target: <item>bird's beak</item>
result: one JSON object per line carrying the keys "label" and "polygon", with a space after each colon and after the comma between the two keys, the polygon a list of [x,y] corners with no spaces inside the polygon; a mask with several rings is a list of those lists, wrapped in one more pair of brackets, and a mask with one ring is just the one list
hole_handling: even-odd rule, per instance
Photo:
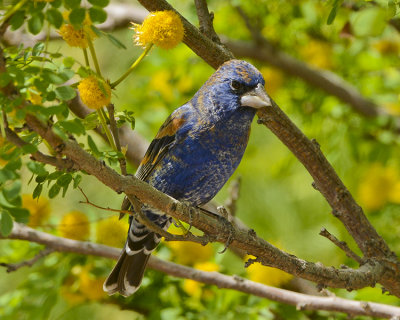
{"label": "bird's beak", "polygon": [[264,107],[272,106],[272,103],[270,98],[266,92],[264,87],[262,84],[258,84],[257,87],[250,91],[244,94],[241,98],[241,105],[244,106],[251,107],[257,109]]}

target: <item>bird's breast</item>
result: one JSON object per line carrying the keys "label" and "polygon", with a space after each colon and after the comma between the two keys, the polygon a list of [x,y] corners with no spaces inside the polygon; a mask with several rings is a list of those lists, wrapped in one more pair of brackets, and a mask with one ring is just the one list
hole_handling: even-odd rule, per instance
{"label": "bird's breast", "polygon": [[246,148],[250,132],[251,118],[248,122],[231,121],[223,122],[204,128],[200,126],[199,130],[191,130],[185,139],[173,147],[164,158],[158,167],[149,178],[149,183],[158,189],[181,201],[186,201],[194,205],[201,205],[211,200],[227,181],[236,169],[240,162]]}

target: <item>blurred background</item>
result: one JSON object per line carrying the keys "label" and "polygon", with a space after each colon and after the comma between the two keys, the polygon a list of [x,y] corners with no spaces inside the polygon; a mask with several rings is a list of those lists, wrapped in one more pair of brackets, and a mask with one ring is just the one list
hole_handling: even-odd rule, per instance
{"label": "blurred background", "polygon": [[[396,253],[400,255],[400,181],[399,152],[400,132],[397,123],[400,112],[399,92],[400,86],[400,36],[396,18],[396,2],[378,1],[351,1],[209,0],[209,9],[215,13],[214,26],[216,31],[227,44],[239,44],[243,46],[240,57],[254,64],[264,74],[267,92],[306,135],[318,141],[324,153],[377,230]],[[131,298],[107,297],[102,291],[102,283],[115,262],[107,259],[64,253],[53,253],[30,268],[25,267],[11,273],[0,267],[0,319],[11,319],[158,319],[346,319],[345,315],[322,312],[297,312],[296,308],[230,290],[225,290],[148,270],[141,289]],[[229,186],[240,177],[240,196],[237,203],[236,216],[263,238],[290,253],[307,260],[337,267],[343,264],[353,267],[358,266],[329,241],[318,234],[323,226],[358,252],[355,244],[339,221],[333,217],[325,200],[311,185],[312,179],[304,168],[280,141],[264,127],[254,121],[248,148],[236,173],[214,200],[221,205],[230,197]],[[181,43],[172,50],[153,49],[132,75],[117,88],[112,99],[117,109],[133,111],[136,122],[135,131],[150,142],[167,116],[175,109],[190,99],[213,72],[212,68]],[[53,234],[120,247],[124,245],[127,220],[118,221],[117,216],[80,203],[83,198],[79,190],[69,190],[64,198],[50,199],[45,191],[39,202],[30,198],[36,183],[28,183],[32,173],[23,167],[23,206],[30,210],[30,226]],[[243,260],[230,251],[220,255],[223,244],[210,244],[204,247],[193,243],[165,242],[156,250],[159,257],[204,270],[233,274],[274,286],[309,292],[315,285],[299,281],[281,271],[256,264],[245,270]],[[373,102],[371,109],[381,111],[369,116],[334,95],[290,74],[275,63],[255,59],[251,49],[256,40],[247,26],[242,12],[262,37],[280,53],[285,53],[317,75],[335,74],[341,78],[343,87],[354,86],[361,96]],[[114,48],[106,37],[97,38],[95,45],[103,75],[112,81],[118,78],[143,51],[132,42],[133,31],[124,27],[111,32],[127,49]],[[39,244],[3,239],[0,243],[0,262],[17,262],[33,256],[43,248]],[[119,208],[123,196],[113,193],[90,176],[84,176],[81,186],[91,201],[101,206]],[[382,293],[382,288],[378,287],[355,291],[331,290],[340,297],[400,305],[398,299]],[[47,49],[84,62],[81,50],[69,47],[61,40],[51,40]],[[193,1],[172,0],[171,4],[194,25],[199,25]],[[103,151],[109,148],[93,133],[89,133]],[[135,1],[112,1],[113,6],[123,3],[141,8]],[[130,164],[129,172],[134,173],[136,168]]]}

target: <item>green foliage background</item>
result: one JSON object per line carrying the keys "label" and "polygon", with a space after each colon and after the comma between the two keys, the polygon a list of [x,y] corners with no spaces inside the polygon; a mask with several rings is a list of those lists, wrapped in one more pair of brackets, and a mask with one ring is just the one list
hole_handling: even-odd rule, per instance
{"label": "green foliage background", "polygon": [[[234,6],[239,5],[252,17],[263,25],[262,34],[281,49],[305,62],[329,69],[350,82],[365,96],[376,102],[395,116],[400,114],[399,92],[400,84],[399,62],[400,35],[386,20],[398,17],[398,3],[394,1],[321,2],[312,0],[290,1],[243,0],[209,1],[209,7],[215,14],[215,28],[218,34],[231,38],[250,41],[251,37]],[[339,319],[345,316],[326,312],[298,312],[295,308],[232,291],[207,287],[213,298],[191,296],[181,288],[184,281],[149,270],[140,291],[131,298],[107,297],[71,304],[61,291],[73,269],[93,265],[92,275],[103,277],[114,263],[105,259],[62,253],[54,253],[30,267],[7,274],[4,268],[0,269],[0,319],[9,319],[122,319]],[[273,88],[272,97],[308,137],[317,139],[323,151],[356,199],[366,206],[366,215],[396,253],[400,255],[399,227],[399,198],[393,197],[383,202],[378,208],[368,209],[368,200],[359,195],[361,186],[370,184],[371,195],[389,194],[393,186],[381,177],[372,180],[373,167],[393,168],[391,175],[395,181],[399,181],[399,135],[393,129],[389,117],[368,118],[361,116],[340,100],[308,85],[301,80],[275,71],[265,71],[269,66],[258,61],[249,61],[266,73],[266,89]],[[304,168],[276,137],[255,122],[246,154],[233,179],[240,176],[242,180],[237,216],[265,239],[304,259],[337,267],[341,264],[356,265],[327,240],[318,235],[322,226],[357,250],[354,243],[338,220],[333,217],[323,197],[311,187],[312,180]],[[155,48],[131,76],[118,87],[112,99],[117,109],[134,111],[136,130],[150,141],[166,117],[190,98],[214,71],[184,45],[180,44],[177,48],[167,51]],[[133,44],[131,29],[112,31],[113,36],[125,45],[126,49],[112,47],[106,36],[96,39],[95,44],[103,75],[113,81],[126,70],[142,50]],[[51,200],[52,210],[48,226],[40,229],[57,234],[56,227],[63,215],[73,210],[84,211],[93,223],[91,239],[95,241],[94,222],[110,215],[78,203],[83,196],[71,186],[64,197],[59,196]],[[66,74],[59,80],[49,77],[52,84],[59,85],[70,78],[78,82],[76,61],[71,69],[63,58],[70,57],[83,64],[82,50],[68,47],[61,39],[47,43],[47,52],[61,53],[62,57],[52,59],[58,71]],[[33,256],[42,248],[38,245],[20,241],[0,240],[0,262],[17,262]],[[84,175],[81,185],[91,200],[100,205],[118,208],[123,197],[110,192],[93,178]],[[333,290],[338,296],[400,305],[398,299],[385,295],[378,286],[353,292]],[[230,252],[210,258],[225,273],[246,276],[242,261]],[[36,186],[34,181],[28,183],[33,171],[26,168],[26,155],[22,164],[14,166],[23,183],[13,187],[22,194],[32,193]],[[174,0],[170,3],[191,22],[197,26],[195,7],[191,1]],[[31,17],[23,17],[30,31],[35,33],[40,27],[44,3],[38,3]],[[86,144],[85,134],[91,135],[100,150],[109,150],[91,130],[79,136],[79,141]],[[58,27],[58,9],[54,8],[46,17]],[[10,185],[2,182],[1,202],[6,203]],[[157,254],[166,259],[173,257],[168,247],[162,246]],[[229,194],[226,186],[215,199],[222,204]],[[102,4],[94,2],[98,21],[102,21]],[[60,100],[69,99],[68,91],[57,94]],[[55,113],[61,117],[66,108],[62,106]],[[47,196],[49,188],[44,184],[43,196]],[[222,247],[216,243],[213,250],[217,251]],[[36,144],[36,137],[31,136],[31,143]],[[136,169],[130,166],[129,170],[132,174]],[[70,114],[65,121],[73,119]],[[18,208],[18,195],[15,204]]]}

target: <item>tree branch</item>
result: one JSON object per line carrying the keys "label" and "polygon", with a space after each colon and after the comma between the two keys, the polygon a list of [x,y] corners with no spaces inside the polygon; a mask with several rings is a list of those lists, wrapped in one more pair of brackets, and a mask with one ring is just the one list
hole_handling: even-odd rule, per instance
{"label": "tree branch", "polygon": [[211,11],[211,14],[208,9],[206,0],[194,0],[195,5],[199,21],[199,28],[200,32],[201,32],[213,41],[218,43],[219,45],[221,42],[219,38],[214,29],[213,24],[214,15]]}
{"label": "tree branch", "polygon": [[23,261],[19,263],[12,264],[6,263],[0,263],[0,266],[6,267],[8,273],[13,272],[25,266],[29,266],[30,267],[34,265],[37,261],[41,259],[55,251],[53,248],[48,247],[41,251],[31,259]]}
{"label": "tree branch", "polygon": [[[229,276],[216,272],[206,272],[162,260],[153,255],[150,258],[148,266],[152,269],[177,277],[193,280],[223,288],[231,289],[271,300],[296,306],[300,310],[322,310],[338,312],[343,312],[353,316],[358,315],[362,315],[386,318],[391,318],[400,316],[400,308],[392,306],[377,303],[369,302],[356,301],[334,297],[321,297],[292,292],[287,290],[271,287],[235,276]],[[8,238],[30,241],[45,245],[56,251],[98,256],[114,259],[118,258],[120,253],[119,249],[114,248],[98,244],[62,238],[38,231],[21,224],[15,222],[12,232]]]}
{"label": "tree branch", "polygon": [[347,243],[339,240],[327,230],[324,228],[322,228],[319,234],[325,237],[331,241],[337,246],[345,252],[348,257],[354,260],[360,264],[361,266],[364,262],[364,260],[360,257],[348,247]]}
{"label": "tree branch", "polygon": [[[124,192],[129,196],[136,196],[139,201],[178,219],[192,224],[217,241],[225,243],[232,237],[232,245],[241,249],[257,257],[260,262],[267,266],[273,266],[292,274],[328,286],[346,288],[350,290],[368,286],[374,286],[381,278],[387,267],[381,263],[369,262],[356,270],[351,269],[341,270],[308,262],[280,250],[255,235],[254,231],[251,232],[247,229],[239,229],[236,225],[228,229],[226,224],[217,217],[206,215],[201,210],[190,207],[160,192],[151,186],[135,177],[120,176],[113,170],[87,153],[74,141],[63,141],[32,115],[27,115],[26,120],[29,126],[47,140],[55,150],[69,157],[74,161],[79,164],[80,168],[89,174],[94,175],[100,181],[118,193]],[[386,289],[392,290],[392,286]]]}

